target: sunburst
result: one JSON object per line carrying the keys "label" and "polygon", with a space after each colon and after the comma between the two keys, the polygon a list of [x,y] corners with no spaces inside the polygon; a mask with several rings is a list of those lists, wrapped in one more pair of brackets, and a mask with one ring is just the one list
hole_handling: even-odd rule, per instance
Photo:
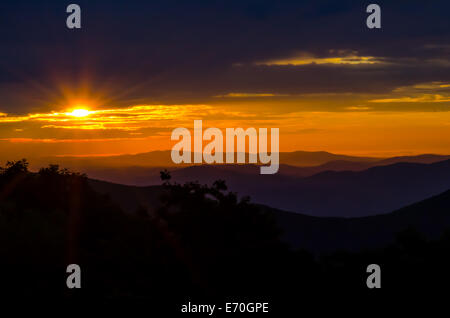
{"label": "sunburst", "polygon": [[90,115],[91,113],[92,112],[86,109],[78,108],[80,109],[75,109],[71,112],[67,113],[67,115],[77,117],[86,117]]}

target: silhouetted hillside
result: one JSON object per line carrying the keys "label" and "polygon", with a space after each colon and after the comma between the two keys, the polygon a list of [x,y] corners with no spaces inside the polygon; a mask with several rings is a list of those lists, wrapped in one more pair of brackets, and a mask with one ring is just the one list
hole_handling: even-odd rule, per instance
{"label": "silhouetted hillside", "polygon": [[[318,252],[331,252],[339,250],[357,250],[365,248],[382,247],[394,242],[396,234],[409,228],[413,228],[417,230],[429,239],[437,239],[445,229],[450,228],[450,190],[443,193],[387,214],[356,218],[316,217],[275,209],[268,206],[261,206],[267,213],[272,213],[283,233],[283,239],[292,246],[296,248],[303,248]],[[110,193],[112,198],[131,214],[141,206],[147,207],[150,213],[155,212],[161,205],[157,197],[163,193],[163,186],[141,187],[131,187],[90,180],[93,188],[102,193]]]}
{"label": "silhouetted hillside", "polygon": [[[197,181],[202,184],[211,184],[217,179],[225,180],[230,190],[236,192],[242,196],[249,195],[253,202],[270,206],[276,208],[316,216],[341,216],[350,217],[365,216],[386,213],[445,191],[450,188],[450,160],[429,164],[404,163],[375,167],[359,172],[346,171],[336,172],[330,171],[324,172],[308,177],[292,177],[282,173],[273,175],[261,175],[257,166],[244,165],[240,166],[229,166],[225,165],[213,166],[206,165],[189,167],[171,172],[173,180],[180,183],[192,181]],[[115,191],[116,195],[120,195],[120,191]],[[294,167],[291,169],[303,169]],[[281,166],[280,171],[285,168]]]}
{"label": "silhouetted hillside", "polygon": [[450,190],[441,194],[403,208],[388,214],[358,218],[319,218],[277,210],[272,210],[279,225],[284,230],[284,239],[292,245],[298,248],[305,248],[309,250],[325,252],[332,252],[338,250],[356,250],[382,247],[393,243],[398,233],[411,228],[415,229],[428,239],[438,239],[446,229],[450,229]]}
{"label": "silhouetted hillside", "polygon": [[[27,161],[8,162],[6,167],[0,169],[0,271],[5,274],[2,280],[2,295],[22,300],[22,297],[61,297],[66,296],[117,297],[143,296],[156,293],[167,294],[172,292],[172,284],[176,281],[180,290],[193,289],[189,275],[185,274],[186,266],[180,263],[156,224],[143,215],[126,214],[106,196],[96,193],[89,185],[86,176],[52,166],[42,169],[37,173],[29,173]],[[79,264],[83,270],[83,289],[69,293],[65,284],[67,264]],[[152,291],[145,286],[154,286]]]}
{"label": "silhouetted hillside", "polygon": [[112,183],[96,180],[89,179],[88,181],[90,186],[99,193],[107,195],[115,202],[119,204],[123,210],[129,213],[133,213],[139,208],[143,207],[150,211],[153,211],[160,207],[160,197],[163,192],[163,186],[154,186],[142,187],[130,186]]}
{"label": "silhouetted hillside", "polygon": [[[107,191],[111,184],[91,182],[85,176],[52,166],[42,169],[37,173],[29,173],[27,161],[8,162],[6,167],[0,169],[0,252],[2,259],[0,271],[7,274],[2,279],[2,291],[9,297],[89,297],[93,299],[136,298],[148,298],[177,295],[251,293],[281,289],[284,284],[305,277],[304,272],[293,276],[281,270],[295,257],[279,239],[280,233],[271,215],[264,212],[246,200],[238,200],[235,194],[227,192],[224,182],[216,182],[211,188],[193,183],[178,185],[164,184],[159,200],[159,208],[150,212],[143,206],[132,213],[125,213],[111,199],[118,199],[115,194],[109,196],[98,193],[91,188],[93,183]],[[70,291],[65,287],[66,266],[74,263],[82,266],[83,289]],[[313,259],[306,257],[297,257],[304,260],[306,266]],[[120,187],[124,199],[128,194],[126,188]],[[131,195],[123,202],[134,199]]]}
{"label": "silhouetted hillside", "polygon": [[[229,193],[224,181],[215,181],[211,187],[192,182],[183,185],[169,182],[170,174],[163,172],[164,185],[137,192],[144,197],[153,192],[148,202],[150,210],[136,203],[136,188],[88,180],[85,176],[52,166],[42,169],[37,173],[29,173],[26,161],[8,162],[0,171],[0,271],[4,273],[2,281],[2,299],[24,299],[45,297],[52,300],[89,298],[96,301],[118,299],[173,300],[176,295],[276,295],[297,296],[335,290],[341,295],[366,290],[365,280],[367,264],[380,264],[383,269],[383,288],[388,291],[409,290],[425,290],[448,284],[450,278],[448,274],[450,243],[449,234],[440,235],[448,223],[449,192],[387,215],[354,219],[320,218],[288,213],[252,204],[245,198],[241,200],[233,193]],[[73,263],[82,267],[82,290],[68,290],[65,285],[66,266]],[[355,251],[362,247],[366,250],[357,252],[335,252],[343,248]],[[332,252],[327,255],[316,256],[308,251]],[[113,200],[132,210],[126,214]],[[92,187],[97,188],[110,195],[99,194]],[[285,241],[290,241],[295,248],[289,248]]]}

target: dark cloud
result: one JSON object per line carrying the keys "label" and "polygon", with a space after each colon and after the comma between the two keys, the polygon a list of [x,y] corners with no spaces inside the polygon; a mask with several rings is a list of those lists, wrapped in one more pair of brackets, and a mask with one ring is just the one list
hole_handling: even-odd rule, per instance
{"label": "dark cloud", "polygon": [[[448,1],[423,2],[377,1],[382,8],[382,30],[370,30],[365,27],[367,1],[167,1],[75,1],[82,7],[82,30],[68,30],[65,26],[65,7],[70,3],[61,1],[2,1],[0,8],[0,99],[1,111],[27,112],[31,109],[47,107],[67,97],[64,92],[69,89],[76,95],[101,98],[114,106],[134,101],[157,102],[206,102],[215,96],[234,92],[288,94],[346,92],[371,94],[388,92],[398,87],[433,81],[450,81],[449,69],[450,57],[450,26],[448,16],[450,5]],[[380,58],[385,64],[366,65],[255,66],[254,61],[289,57],[298,52],[305,52],[317,57],[335,56],[338,50]]]}

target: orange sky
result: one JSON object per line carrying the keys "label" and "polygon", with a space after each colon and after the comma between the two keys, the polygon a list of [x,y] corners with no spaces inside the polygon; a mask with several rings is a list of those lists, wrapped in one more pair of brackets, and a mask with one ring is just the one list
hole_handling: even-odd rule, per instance
{"label": "orange sky", "polygon": [[202,119],[204,129],[211,127],[226,128],[280,128],[280,151],[306,150],[311,151],[323,150],[332,152],[356,155],[389,156],[427,153],[450,154],[450,112],[445,111],[450,99],[442,89],[448,89],[448,83],[429,83],[421,87],[403,88],[383,96],[355,95],[351,94],[331,95],[275,96],[269,93],[232,93],[222,96],[214,96],[208,104],[176,105],[138,105],[123,107],[107,107],[85,101],[74,103],[66,108],[25,114],[0,113],[0,147],[3,161],[10,156],[97,155],[132,153],[170,149],[175,143],[170,140],[171,131],[178,127],[192,128],[194,119]]}

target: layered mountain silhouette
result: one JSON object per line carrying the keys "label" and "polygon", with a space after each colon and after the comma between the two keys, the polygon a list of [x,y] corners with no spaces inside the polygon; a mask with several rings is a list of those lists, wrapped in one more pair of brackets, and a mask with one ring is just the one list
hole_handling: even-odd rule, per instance
{"label": "layered mountain silhouette", "polygon": [[[260,205],[261,209],[273,215],[282,231],[282,237],[292,247],[310,250],[315,252],[326,253],[342,250],[353,251],[372,248],[379,248],[393,243],[400,232],[410,229],[420,232],[426,239],[438,239],[446,229],[450,229],[450,189],[440,194],[389,213],[381,215],[351,218],[333,217],[317,217],[275,209],[268,206]],[[133,213],[143,206],[149,211],[157,211],[160,207],[159,198],[163,192],[163,186],[139,187],[132,187],[91,180],[90,185],[99,192],[108,194],[128,212]]]}
{"label": "layered mountain silhouette", "polygon": [[[243,165],[193,166],[171,171],[173,180],[180,183],[191,181],[197,181],[203,184],[210,184],[219,179],[226,181],[230,190],[236,192],[242,196],[250,196],[253,202],[270,206],[276,208],[316,216],[359,217],[387,213],[445,191],[450,188],[450,159],[430,164],[414,163],[398,163],[389,165],[373,167],[362,171],[327,171],[306,177],[297,177],[293,170],[302,168],[281,165],[279,174],[271,175],[259,175],[259,166]],[[117,186],[122,189],[113,192],[151,193],[154,188],[139,187],[125,188]],[[283,173],[283,168],[290,172]],[[153,182],[157,184],[155,176]],[[135,193],[136,197],[142,196]]]}
{"label": "layered mountain silhouette", "polygon": [[[414,156],[403,156],[387,158],[353,156],[329,153],[324,151],[308,152],[310,151],[296,151],[292,152],[279,152],[280,164],[298,167],[311,167],[324,166],[318,171],[331,170],[344,170],[366,169],[373,166],[391,164],[399,162],[405,162],[428,163],[450,159],[450,156],[446,155],[425,154]],[[29,158],[32,167],[37,169],[50,163],[58,164],[69,168],[76,169],[113,168],[144,167],[184,167],[191,164],[173,164],[171,157],[171,151],[154,151],[145,153],[118,155],[102,156],[75,156],[41,157]],[[0,158],[4,160],[19,159],[22,158]],[[311,171],[317,174],[317,169]]]}
{"label": "layered mountain silhouette", "polygon": [[[36,171],[41,167],[52,163],[87,174],[90,178],[123,184],[141,186],[156,185],[160,184],[159,171],[166,169],[183,180],[205,179],[211,173],[223,179],[230,178],[229,174],[242,174],[244,178],[249,174],[259,174],[259,170],[251,165],[214,165],[217,169],[206,168],[203,170],[189,169],[200,165],[181,164],[176,166],[171,162],[170,151],[155,151],[141,154],[92,157],[55,157],[31,158],[31,169]],[[449,159],[450,156],[427,154],[415,156],[406,156],[387,158],[359,157],[328,153],[323,151],[314,152],[300,151],[280,153],[280,168],[277,174],[290,177],[308,177],[326,171],[362,171],[375,166],[383,166],[401,162],[420,163],[432,163]],[[179,171],[187,168],[187,171]]]}
{"label": "layered mountain silhouette", "polygon": [[[175,165],[171,159],[171,151],[153,151],[144,153],[94,157],[69,157],[71,156],[56,157],[32,158],[33,164],[40,167],[43,164],[48,164],[48,162],[54,162],[69,167],[130,167],[134,166],[145,167],[160,167],[183,166],[183,164],[179,165]],[[304,151],[295,151],[293,152],[281,152],[279,156],[281,163],[294,166],[317,166],[328,162],[341,160],[355,162],[375,162],[386,158],[361,157],[336,154],[323,151],[312,152]]]}
{"label": "layered mountain silhouette", "polygon": [[[83,264],[83,287],[77,295],[94,299],[147,298],[155,299],[154,295],[172,297],[176,294],[230,295],[238,291],[249,295],[279,293],[291,295],[300,285],[305,292],[329,290],[335,288],[338,292],[367,290],[364,281],[367,264],[380,264],[383,269],[383,288],[395,292],[399,290],[428,290],[450,283],[448,274],[450,242],[450,223],[450,190],[384,215],[353,218],[315,217],[285,211],[239,199],[235,194],[228,192],[225,182],[214,182],[211,187],[192,182],[184,184],[175,183],[166,172],[161,173],[164,185],[145,187],[129,186],[87,179],[87,176],[51,165],[36,172],[30,172],[26,160],[7,163],[0,171],[0,248],[3,258],[0,269],[7,274],[2,282],[6,296],[55,298],[68,295],[64,282],[67,264]],[[431,164],[398,164],[373,168],[360,172],[344,172],[349,182],[373,180],[374,189],[383,179],[387,188],[393,180],[406,178],[411,188],[417,189],[413,176],[427,183],[439,173],[445,178],[449,160]],[[341,172],[327,172],[303,179],[327,178]],[[27,270],[34,275],[23,275]]]}

